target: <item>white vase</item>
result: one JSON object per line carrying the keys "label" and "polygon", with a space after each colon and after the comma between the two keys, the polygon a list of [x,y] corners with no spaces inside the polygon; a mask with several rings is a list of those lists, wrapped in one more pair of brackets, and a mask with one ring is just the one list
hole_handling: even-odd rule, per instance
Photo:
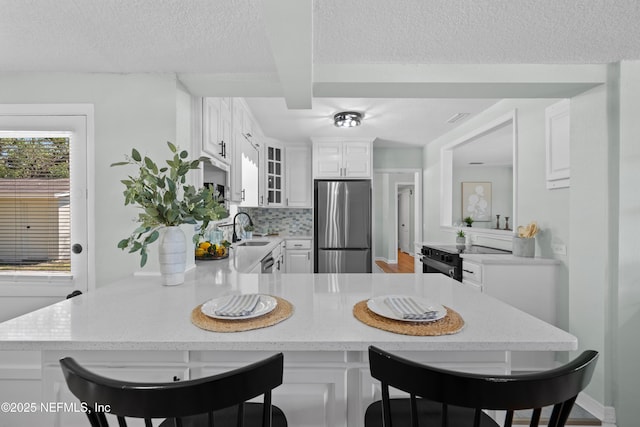
{"label": "white vase", "polygon": [[178,285],[184,283],[186,264],[186,238],[182,229],[177,226],[164,227],[159,246],[159,258],[160,270],[164,285],[169,286]]}

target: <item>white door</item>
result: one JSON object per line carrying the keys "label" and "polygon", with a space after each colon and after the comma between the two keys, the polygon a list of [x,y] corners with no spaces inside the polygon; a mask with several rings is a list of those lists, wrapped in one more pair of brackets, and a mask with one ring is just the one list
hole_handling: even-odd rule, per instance
{"label": "white door", "polygon": [[410,253],[410,194],[409,190],[404,190],[398,193],[398,245],[400,250],[406,253]]}
{"label": "white door", "polygon": [[[33,254],[37,255],[37,245],[47,239],[57,236],[58,229],[67,228],[66,234],[60,234],[56,242],[51,242],[52,251],[66,254],[58,258],[66,259],[65,267],[61,268],[53,263],[44,263],[41,270],[30,268],[24,271],[15,271],[19,268],[16,263],[6,263],[0,271],[0,295],[23,296],[64,296],[74,290],[80,290],[84,292],[88,289],[89,275],[89,234],[88,213],[89,199],[87,170],[88,162],[88,141],[93,131],[93,107],[88,105],[66,106],[25,106],[0,105],[0,138],[25,140],[29,138],[55,138],[68,140],[68,177],[69,183],[66,192],[58,191],[45,196],[40,203],[49,206],[47,212],[52,210],[57,219],[53,227],[58,227],[54,233],[50,230],[34,240],[29,232],[37,232],[38,228],[24,222],[29,218],[14,219],[15,227],[23,227],[23,231],[17,230],[16,238],[24,244],[15,250],[25,251],[24,245],[34,245]],[[33,190],[22,190],[10,196],[16,206],[27,203],[34,209]],[[11,237],[10,233],[3,233],[5,244],[9,246]],[[11,178],[5,172],[1,178],[8,182]],[[73,115],[70,111],[77,111],[78,115]],[[44,208],[39,208],[41,212],[45,212]],[[36,197],[42,197],[40,193]]]}

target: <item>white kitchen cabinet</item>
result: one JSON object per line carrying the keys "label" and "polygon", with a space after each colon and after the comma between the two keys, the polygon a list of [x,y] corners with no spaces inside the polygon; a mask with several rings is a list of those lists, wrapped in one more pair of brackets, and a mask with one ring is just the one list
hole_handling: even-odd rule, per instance
{"label": "white kitchen cabinet", "polygon": [[259,206],[260,194],[260,151],[259,147],[260,129],[254,122],[248,108],[241,98],[233,98],[231,102],[233,113],[233,153],[230,173],[231,179],[230,197],[232,201],[237,202],[242,206]]}
{"label": "white kitchen cabinet", "polygon": [[[68,388],[58,361],[61,358],[69,356],[91,371],[110,378],[135,382],[165,382],[189,380],[189,371],[185,352],[171,352],[159,351],[157,355],[151,355],[152,352],[119,352],[88,351],[67,353],[57,352],[50,352],[43,361],[42,402],[53,407],[52,411],[45,410],[39,411],[41,416],[41,423],[30,423],[30,425],[77,427],[85,427],[88,422],[86,415],[81,410],[81,403],[71,392]],[[60,402],[66,405],[64,410],[56,409],[55,402]],[[134,422],[130,425],[141,425]]]}
{"label": "white kitchen cabinet", "polygon": [[271,254],[274,260],[273,271],[275,273],[280,273],[285,272],[285,241],[283,240],[272,250]]}
{"label": "white kitchen cabinet", "polygon": [[240,205],[254,207],[259,206],[260,192],[260,152],[258,147],[255,142],[256,138],[246,138],[241,135],[237,135],[237,141],[240,141],[238,153],[239,158],[238,162],[234,162],[234,165],[240,169],[241,183]]}
{"label": "white kitchen cabinet", "polygon": [[266,140],[264,149],[265,161],[265,180],[266,206],[271,207],[279,207],[283,206],[285,202],[284,183],[284,145],[272,139]]}
{"label": "white kitchen cabinet", "polygon": [[[292,426],[347,427],[347,376],[349,371],[341,363],[341,358],[345,356],[336,352],[315,352],[300,351],[284,353],[285,364],[283,376],[283,384],[273,390],[273,404],[282,409],[286,415],[288,424]],[[218,351],[214,352],[191,352],[192,361],[198,364],[191,370],[193,379],[218,374],[228,370],[249,364],[271,355],[276,352],[247,352]]]}
{"label": "white kitchen cabinet", "polygon": [[[484,257],[480,255],[463,255],[463,284],[471,289],[485,293],[553,325],[557,323],[556,305],[557,293],[557,279],[560,261],[553,259],[514,257],[510,255],[492,255]],[[517,370],[540,369],[547,369],[555,366],[553,354],[540,353],[536,354],[519,353],[513,352],[513,367]]]}
{"label": "white kitchen cabinet", "polygon": [[313,177],[317,179],[343,178],[371,178],[372,170],[372,138],[349,139],[313,138]]}
{"label": "white kitchen cabinet", "polygon": [[546,170],[547,188],[552,189],[570,187],[570,101],[566,99],[546,108],[545,113],[546,141]]}
{"label": "white kitchen cabinet", "polygon": [[203,113],[202,128],[203,132],[202,145],[202,152],[206,155],[212,156],[228,165],[231,159],[232,143],[232,132],[231,113],[226,103],[222,102],[220,98],[203,98],[202,115]]}
{"label": "white kitchen cabinet", "polygon": [[286,191],[285,206],[290,207],[312,207],[312,202],[311,149],[310,145],[287,145],[285,148],[285,183]]}
{"label": "white kitchen cabinet", "polygon": [[312,240],[308,239],[286,239],[286,273],[313,273],[312,248]]}

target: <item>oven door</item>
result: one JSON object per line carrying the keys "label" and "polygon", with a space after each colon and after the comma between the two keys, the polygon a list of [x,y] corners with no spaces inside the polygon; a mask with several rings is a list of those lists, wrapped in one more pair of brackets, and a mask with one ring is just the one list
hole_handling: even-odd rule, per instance
{"label": "oven door", "polygon": [[450,265],[427,257],[423,255],[421,258],[421,261],[423,265],[423,273],[441,273],[446,275],[456,280],[461,281],[461,273],[459,267],[454,265]]}

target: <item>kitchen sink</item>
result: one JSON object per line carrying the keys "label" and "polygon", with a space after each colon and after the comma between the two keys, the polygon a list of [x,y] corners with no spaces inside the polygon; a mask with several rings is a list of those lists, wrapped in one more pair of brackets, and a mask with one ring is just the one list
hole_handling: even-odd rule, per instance
{"label": "kitchen sink", "polygon": [[242,242],[237,244],[237,246],[264,246],[269,244],[271,242],[265,241],[245,241],[247,242]]}

